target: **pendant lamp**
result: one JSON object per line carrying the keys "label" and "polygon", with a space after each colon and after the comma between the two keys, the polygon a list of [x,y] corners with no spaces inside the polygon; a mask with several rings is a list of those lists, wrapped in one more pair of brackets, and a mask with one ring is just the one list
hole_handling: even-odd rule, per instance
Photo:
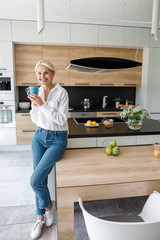
{"label": "pendant lamp", "polygon": [[153,4],[152,15],[152,22],[151,35],[153,36],[154,40],[158,40],[158,35],[159,19],[159,14],[160,0],[153,0]]}
{"label": "pendant lamp", "polygon": [[37,30],[38,34],[40,34],[44,28],[45,26],[44,11],[44,0],[37,0]]}

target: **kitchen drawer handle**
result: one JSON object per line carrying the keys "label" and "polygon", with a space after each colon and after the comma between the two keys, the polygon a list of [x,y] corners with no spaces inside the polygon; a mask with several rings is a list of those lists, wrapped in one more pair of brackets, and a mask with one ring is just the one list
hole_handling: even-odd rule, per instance
{"label": "kitchen drawer handle", "polygon": [[38,83],[22,83],[23,86],[33,86],[38,85]]}
{"label": "kitchen drawer handle", "polygon": [[22,130],[22,132],[26,133],[27,132],[35,132],[37,130]]}
{"label": "kitchen drawer handle", "polygon": [[105,86],[105,85],[109,86],[113,86],[115,84],[107,83],[109,84],[105,83],[100,83],[100,85]]}
{"label": "kitchen drawer handle", "polygon": [[91,85],[88,83],[75,83],[75,85]]}
{"label": "kitchen drawer handle", "polygon": [[126,86],[137,86],[137,84],[123,84]]}
{"label": "kitchen drawer handle", "polygon": [[64,85],[64,83],[61,83],[59,82],[60,85]]}
{"label": "kitchen drawer handle", "polygon": [[102,115],[118,115],[118,113],[102,113]]}
{"label": "kitchen drawer handle", "polygon": [[0,70],[1,70],[4,71],[2,70],[7,70],[7,68],[0,68]]}
{"label": "kitchen drawer handle", "polygon": [[30,116],[30,114],[28,113],[24,113],[26,114],[21,114],[21,116]]}

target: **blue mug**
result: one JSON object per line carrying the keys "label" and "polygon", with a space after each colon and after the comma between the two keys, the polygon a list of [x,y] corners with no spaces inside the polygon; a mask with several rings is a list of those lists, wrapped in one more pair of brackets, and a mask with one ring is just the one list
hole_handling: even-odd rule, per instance
{"label": "blue mug", "polygon": [[34,94],[37,94],[38,96],[38,93],[39,87],[35,86],[31,86],[26,88],[25,87],[25,92],[26,90],[27,94],[32,94],[30,95]]}

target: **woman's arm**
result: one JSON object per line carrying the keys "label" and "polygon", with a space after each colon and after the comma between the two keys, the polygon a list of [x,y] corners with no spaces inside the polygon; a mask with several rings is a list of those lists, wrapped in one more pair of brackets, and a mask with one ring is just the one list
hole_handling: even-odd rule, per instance
{"label": "woman's arm", "polygon": [[37,95],[35,94],[31,95],[27,94],[29,95],[27,97],[31,100],[32,106],[32,108],[30,112],[31,119],[33,123],[36,123],[38,118],[38,113],[37,115],[38,111],[38,107],[42,105],[43,103],[42,99]]}

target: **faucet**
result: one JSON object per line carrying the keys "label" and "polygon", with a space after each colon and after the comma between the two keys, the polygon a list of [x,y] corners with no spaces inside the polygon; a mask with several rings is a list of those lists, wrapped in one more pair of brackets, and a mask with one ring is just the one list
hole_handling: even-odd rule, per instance
{"label": "faucet", "polygon": [[104,109],[107,105],[106,98],[107,100],[108,96],[103,96],[102,108]]}

